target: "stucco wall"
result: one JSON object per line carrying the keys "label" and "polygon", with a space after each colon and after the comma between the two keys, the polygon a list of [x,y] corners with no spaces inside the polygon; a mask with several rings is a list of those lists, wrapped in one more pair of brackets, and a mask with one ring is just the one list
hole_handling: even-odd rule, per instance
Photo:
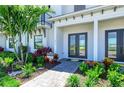
{"label": "stucco wall", "polygon": [[124,16],[123,18],[111,19],[112,20],[100,21],[99,24],[99,34],[98,39],[99,37],[98,41],[99,39],[98,45],[98,49],[99,47],[98,52],[98,58],[99,60],[103,60],[105,56],[105,30],[119,29],[122,29],[120,28],[124,29]]}
{"label": "stucco wall", "polygon": [[88,53],[87,57],[88,55],[88,59],[92,59],[93,57],[93,23],[89,23],[85,24],[82,24],[76,25],[65,27],[64,27],[62,31],[63,31],[63,57],[67,58],[68,56],[68,34],[75,33],[80,33],[87,32],[88,38],[88,48],[87,55]]}
{"label": "stucco wall", "polygon": [[48,45],[51,49],[52,48],[53,51],[54,47],[54,28],[50,29],[46,32],[49,33],[47,35],[47,39]]}
{"label": "stucco wall", "polygon": [[6,44],[6,39],[5,34],[4,36],[1,32],[0,35],[0,47],[1,47],[5,48]]}
{"label": "stucco wall", "polygon": [[[32,34],[32,36],[29,36],[29,46],[30,50],[29,48],[30,52],[33,52],[37,49],[34,49],[34,36],[37,35],[43,35],[43,46],[46,47],[47,45],[47,37],[49,36],[44,37],[44,35],[43,31],[39,32],[38,30],[37,32]],[[6,42],[5,40],[6,43],[6,50],[10,51],[14,51],[14,49],[13,48],[9,48],[9,38],[7,38]],[[26,45],[27,43],[26,44],[27,40],[27,35],[26,34],[24,35],[23,33],[22,38],[23,45]],[[0,36],[0,38],[3,38],[1,36]],[[17,35],[17,39],[18,41],[18,37]],[[3,42],[1,44],[5,45],[3,43]],[[2,39],[0,39],[1,41]],[[18,44],[18,42],[16,43]],[[47,36],[47,33],[46,34]],[[19,45],[17,45],[17,46],[18,46]],[[3,40],[3,41],[4,41],[4,40]]]}

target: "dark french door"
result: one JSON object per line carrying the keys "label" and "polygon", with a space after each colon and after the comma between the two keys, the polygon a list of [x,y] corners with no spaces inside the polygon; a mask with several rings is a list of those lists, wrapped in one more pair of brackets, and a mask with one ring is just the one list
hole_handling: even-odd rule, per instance
{"label": "dark french door", "polygon": [[79,57],[86,58],[87,58],[87,33],[80,33],[76,34],[69,34],[68,37],[68,48],[69,52],[68,50],[69,56],[70,57],[74,57],[81,58]]}
{"label": "dark french door", "polygon": [[116,30],[112,30],[106,31],[105,45],[106,47],[105,46],[106,50],[105,48],[106,52],[105,50],[106,57],[112,58],[116,60],[117,61],[124,61],[124,29],[120,29]]}

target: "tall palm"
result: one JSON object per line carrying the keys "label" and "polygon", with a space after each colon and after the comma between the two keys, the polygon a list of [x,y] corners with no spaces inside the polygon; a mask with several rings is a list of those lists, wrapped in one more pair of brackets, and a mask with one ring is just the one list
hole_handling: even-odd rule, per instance
{"label": "tall palm", "polygon": [[[14,48],[16,56],[18,60],[18,61],[25,62],[27,61],[28,54],[28,50],[26,54],[26,59],[24,59],[24,56],[22,48],[22,34],[27,34],[27,37],[30,37],[29,36],[29,34],[33,33],[33,30],[34,32],[37,28],[37,25],[40,15],[44,14],[44,13],[52,11],[47,7],[43,6],[42,7],[40,6],[0,6],[0,22],[3,26],[3,30],[2,30],[7,36],[11,36],[13,39]],[[20,60],[17,54],[17,52],[16,47],[17,47],[15,43],[17,42],[15,40],[16,36],[20,37],[19,38],[19,45],[21,57]],[[27,39],[27,46],[29,46],[29,43],[28,38]]]}

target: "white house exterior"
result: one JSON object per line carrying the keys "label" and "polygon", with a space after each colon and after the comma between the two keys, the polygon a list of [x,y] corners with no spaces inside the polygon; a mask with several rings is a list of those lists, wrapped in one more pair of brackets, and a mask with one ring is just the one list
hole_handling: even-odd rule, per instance
{"label": "white house exterior", "polygon": [[[51,24],[53,26],[47,25],[49,24],[44,25],[44,26],[40,24],[38,25],[39,29],[37,32],[32,35],[32,39],[31,37],[29,38],[30,44],[30,51],[33,52],[36,50],[34,46],[34,43],[35,39],[33,38],[40,38],[40,34],[42,39],[41,42],[43,46],[50,47],[53,49],[54,53],[58,53],[60,58],[75,58],[92,60],[96,60],[100,61],[104,59],[106,57],[114,58],[116,60],[120,62],[124,62],[124,6],[118,5],[98,6],[92,5],[88,6],[80,5],[79,6],[73,5],[51,5],[51,7],[55,12],[55,14],[51,14],[52,18],[47,19]],[[13,49],[9,47],[9,43],[8,38],[4,37],[1,33],[0,36],[0,46],[4,47],[7,50],[13,51]],[[24,46],[26,43],[26,35],[22,35],[24,36],[23,40]]]}

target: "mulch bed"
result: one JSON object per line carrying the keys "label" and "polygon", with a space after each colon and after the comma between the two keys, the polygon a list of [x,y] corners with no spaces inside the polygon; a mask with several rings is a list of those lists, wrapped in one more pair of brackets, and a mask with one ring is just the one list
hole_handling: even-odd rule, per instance
{"label": "mulch bed", "polygon": [[47,71],[52,68],[61,63],[51,64],[47,63],[44,69],[40,69],[35,72],[30,76],[32,77],[26,78],[21,78],[20,75],[17,75],[16,79],[21,81],[21,85],[33,79]]}

